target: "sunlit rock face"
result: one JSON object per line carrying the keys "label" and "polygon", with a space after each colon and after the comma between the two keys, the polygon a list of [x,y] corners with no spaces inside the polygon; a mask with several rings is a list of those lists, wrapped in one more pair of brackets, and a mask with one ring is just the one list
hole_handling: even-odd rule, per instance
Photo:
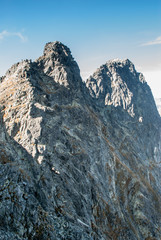
{"label": "sunlit rock face", "polygon": [[129,113],[130,116],[141,121],[144,119],[150,121],[158,117],[153,97],[150,89],[145,80],[143,75],[135,70],[135,66],[128,59],[122,60],[117,59],[109,61],[104,65],[97,69],[95,73],[87,79],[86,84],[90,91],[91,96],[97,99],[97,104],[108,106],[112,105],[116,107],[120,106]]}
{"label": "sunlit rock face", "polygon": [[161,121],[151,92],[141,73],[136,72],[134,65],[128,60],[118,60],[110,61],[103,65],[86,81],[86,85],[82,82],[78,65],[74,60],[69,49],[60,42],[46,44],[43,55],[34,62],[27,60],[12,66],[1,80],[0,85],[0,174],[1,178],[0,185],[0,239],[5,240],[12,239],[16,240],[39,239],[101,240],[108,239],[129,240],[148,239],[161,239],[161,210],[160,206],[161,198]]}

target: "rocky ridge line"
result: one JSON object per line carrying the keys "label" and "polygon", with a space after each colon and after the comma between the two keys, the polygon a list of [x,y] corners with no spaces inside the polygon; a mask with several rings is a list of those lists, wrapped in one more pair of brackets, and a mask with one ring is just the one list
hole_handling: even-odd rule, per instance
{"label": "rocky ridge line", "polygon": [[161,235],[160,203],[161,199],[161,168],[161,121],[150,89],[140,73],[136,72],[134,65],[128,60],[110,61],[103,65],[87,80],[86,85],[82,82],[78,65],[74,60],[69,49],[60,42],[46,44],[43,55],[34,62],[26,60],[12,66],[1,80],[0,87],[1,124],[0,129],[0,174],[1,178],[0,197],[0,240],[34,240],[45,239],[97,240],[114,239],[149,240],[160,239]]}

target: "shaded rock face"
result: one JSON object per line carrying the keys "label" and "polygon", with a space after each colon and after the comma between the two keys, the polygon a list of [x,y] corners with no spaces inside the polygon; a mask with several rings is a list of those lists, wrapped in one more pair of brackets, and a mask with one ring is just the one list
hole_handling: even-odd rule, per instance
{"label": "shaded rock face", "polygon": [[137,73],[133,65],[129,60],[121,61],[111,61],[100,67],[93,76],[88,79],[85,86],[80,77],[79,69],[68,48],[59,42],[46,44],[43,56],[34,62],[26,60],[12,66],[1,80],[0,87],[0,104],[1,108],[0,127],[0,239],[18,239],[22,240],[33,239],[56,239],[60,240],[67,239],[79,240],[130,239],[161,239],[161,210],[160,206],[161,198],[161,173],[160,169],[161,155],[161,123],[152,94],[141,74]]}

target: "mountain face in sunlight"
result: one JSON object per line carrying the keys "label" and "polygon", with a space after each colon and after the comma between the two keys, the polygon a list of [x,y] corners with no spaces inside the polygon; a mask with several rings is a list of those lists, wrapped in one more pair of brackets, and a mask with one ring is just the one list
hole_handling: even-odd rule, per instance
{"label": "mountain face in sunlight", "polygon": [[142,74],[136,72],[134,65],[127,59],[109,61],[103,65],[84,83],[81,78],[79,68],[68,47],[59,42],[49,42],[45,47],[43,55],[34,62],[26,60],[12,66],[0,82],[0,216],[0,240],[41,240],[61,240],[65,239],[76,240],[103,240],[114,239],[118,240],[161,239],[161,164],[161,121],[151,91]]}

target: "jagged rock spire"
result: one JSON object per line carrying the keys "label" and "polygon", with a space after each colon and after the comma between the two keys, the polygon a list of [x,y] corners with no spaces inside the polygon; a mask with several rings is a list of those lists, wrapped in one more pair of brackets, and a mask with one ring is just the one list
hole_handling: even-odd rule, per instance
{"label": "jagged rock spire", "polygon": [[44,73],[50,76],[51,77],[53,77],[54,81],[66,87],[73,88],[79,88],[82,81],[81,80],[79,67],[72,56],[70,49],[60,42],[56,41],[57,42],[50,42],[46,44],[44,49],[43,56],[38,59],[37,61],[39,65],[43,68]]}
{"label": "jagged rock spire", "polygon": [[45,45],[43,54],[45,58],[51,58],[54,62],[58,63],[57,62],[68,65],[69,64],[70,66],[71,62],[75,62],[73,57],[72,57],[70,49],[66,46],[60,42],[58,41],[54,42],[50,42]]}

